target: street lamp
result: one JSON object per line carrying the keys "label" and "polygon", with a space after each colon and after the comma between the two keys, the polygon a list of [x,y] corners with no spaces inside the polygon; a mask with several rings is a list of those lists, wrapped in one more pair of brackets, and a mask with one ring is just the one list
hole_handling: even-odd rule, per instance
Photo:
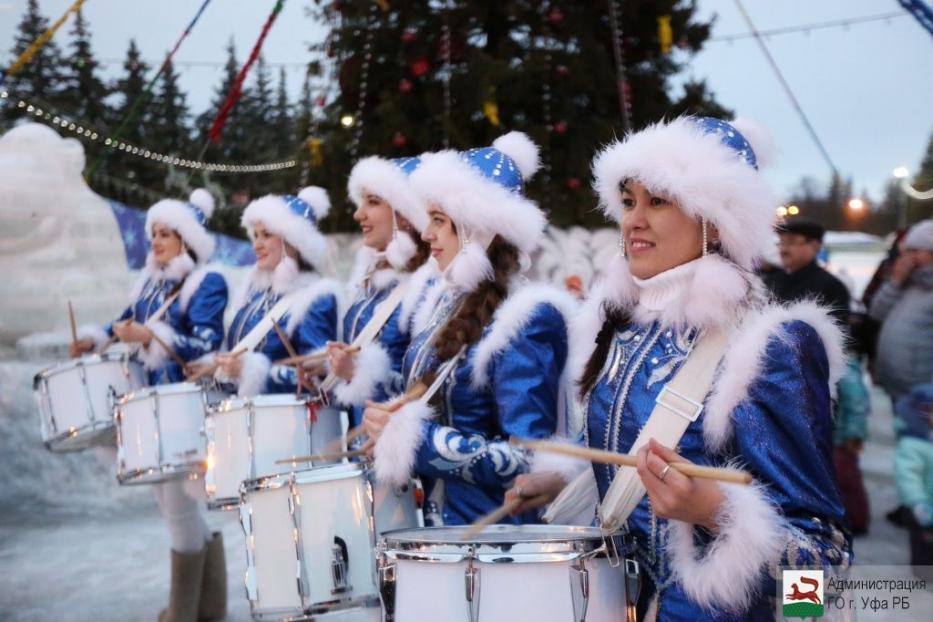
{"label": "street lamp", "polygon": [[349,128],[353,126],[354,122],[354,117],[350,114],[345,114],[341,116],[340,121],[341,125],[345,128]]}
{"label": "street lamp", "polygon": [[781,218],[785,217],[788,213],[788,209],[784,206],[779,206],[776,210],[777,216],[781,217]]}
{"label": "street lamp", "polygon": [[787,214],[793,216],[795,216],[799,214],[800,211],[797,205],[792,205],[787,208]]}
{"label": "street lamp", "polygon": [[904,166],[896,167],[892,172],[893,176],[898,179],[903,179],[907,178],[909,174],[909,170]]}
{"label": "street lamp", "polygon": [[856,197],[848,200],[848,205],[849,209],[855,212],[860,212],[865,206],[865,202],[860,198]]}

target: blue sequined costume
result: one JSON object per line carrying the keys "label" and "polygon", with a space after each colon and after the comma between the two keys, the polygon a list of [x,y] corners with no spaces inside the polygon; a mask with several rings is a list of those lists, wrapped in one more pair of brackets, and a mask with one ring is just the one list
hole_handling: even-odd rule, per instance
{"label": "blue sequined costume", "polygon": [[[376,446],[376,474],[384,481],[403,480],[408,469],[392,474],[392,467],[410,460],[415,474],[421,476],[429,495],[425,518],[433,523],[467,524],[498,507],[515,476],[528,470],[528,455],[508,443],[509,436],[543,438],[554,434],[567,396],[564,373],[568,353],[567,320],[575,303],[567,295],[543,286],[526,286],[506,298],[478,342],[467,348],[431,402],[434,411],[414,403],[394,414]],[[415,332],[403,361],[403,374],[409,386],[439,366],[431,342],[461,301],[442,280],[429,291],[415,318]],[[502,520],[519,524],[538,520],[533,512]]]}
{"label": "blue sequined costume", "polygon": [[[190,257],[185,255],[174,258],[165,268],[157,268],[150,258],[132,294],[133,301],[116,321],[132,320],[144,324],[168,345],[185,361],[193,361],[219,348],[223,338],[223,316],[228,300],[227,284],[222,275],[208,267],[196,267]],[[185,377],[182,369],[154,339],[148,347],[140,347],[138,357],[146,369],[149,385],[183,382]],[[105,335],[89,328],[84,331],[98,342],[113,335],[113,322],[104,327]],[[150,320],[177,289],[179,294],[159,320]]]}
{"label": "blue sequined costume", "polygon": [[[824,311],[808,303],[788,308],[768,305],[746,306],[746,299],[725,301],[714,286],[698,287],[693,270],[701,260],[720,270],[727,263],[710,256],[639,283],[641,297],[627,325],[617,327],[598,379],[585,397],[585,443],[592,447],[626,454],[653,410],[658,393],[676,374],[706,326],[732,327],[728,347],[701,415],[687,429],[676,449],[687,461],[710,466],[740,465],[754,476],[756,487],[721,485],[726,497],[716,521],[721,530],[715,535],[702,528],[654,515],[647,494],[627,520],[628,538],[648,582],[644,588],[658,596],[658,620],[732,620],[771,619],[775,616],[776,577],[780,579],[780,567],[846,568],[850,561],[850,540],[840,527],[845,516],[832,469],[831,378],[836,377],[841,360],[840,336]],[[580,323],[591,325],[582,346],[590,353],[602,304],[614,298],[610,295],[589,304]],[[606,494],[618,467],[593,465],[600,499]],[[713,307],[718,313],[700,314]],[[709,299],[696,294],[707,290]]]}
{"label": "blue sequined costume", "polygon": [[[288,337],[294,350],[300,355],[312,353],[323,348],[327,342],[338,339],[338,302],[340,295],[338,284],[332,280],[305,273],[296,276],[283,285],[267,283],[254,271],[245,287],[245,293],[228,330],[225,343],[227,350],[233,350],[236,344],[287,294],[293,302],[278,323]],[[242,396],[250,396],[262,393],[282,393],[295,392],[297,388],[296,367],[272,364],[290,355],[275,330],[271,329],[263,337],[256,348],[245,356],[237,392]]]}

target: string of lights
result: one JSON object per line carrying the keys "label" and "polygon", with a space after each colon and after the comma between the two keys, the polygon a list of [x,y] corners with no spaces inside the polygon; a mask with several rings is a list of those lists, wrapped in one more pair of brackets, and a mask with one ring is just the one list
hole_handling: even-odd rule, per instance
{"label": "string of lights", "polygon": [[[804,24],[800,25],[763,30],[759,30],[757,34],[764,37],[798,33],[808,34],[813,31],[824,29],[840,27],[845,28],[854,25],[878,21],[889,21],[896,18],[908,16],[909,14],[903,11],[897,11],[875,15]],[[729,42],[742,39],[755,38],[756,34],[752,32],[714,36],[709,38],[707,42],[718,42],[722,41]]]}
{"label": "string of lights", "polygon": [[[241,174],[277,171],[293,167],[298,163],[296,159],[274,162],[250,164],[217,163],[183,158],[173,154],[165,154],[120,140],[105,134],[102,130],[74,121],[63,115],[57,113],[49,108],[34,104],[24,99],[17,99],[16,107],[23,110],[37,120],[95,142],[133,156],[147,159],[160,164],[195,170],[200,170],[222,174]],[[4,90],[0,94],[0,102],[10,100],[10,93]]]}

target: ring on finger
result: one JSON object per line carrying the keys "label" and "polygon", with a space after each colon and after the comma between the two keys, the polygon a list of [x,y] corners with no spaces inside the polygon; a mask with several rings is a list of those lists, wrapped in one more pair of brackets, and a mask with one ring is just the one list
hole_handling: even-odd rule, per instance
{"label": "ring on finger", "polygon": [[666,464],[666,465],[662,470],[658,477],[660,481],[664,481],[666,476],[671,468],[671,464]]}
{"label": "ring on finger", "polygon": [[523,490],[521,486],[517,486],[515,489],[515,493],[517,497],[522,498],[524,497]]}

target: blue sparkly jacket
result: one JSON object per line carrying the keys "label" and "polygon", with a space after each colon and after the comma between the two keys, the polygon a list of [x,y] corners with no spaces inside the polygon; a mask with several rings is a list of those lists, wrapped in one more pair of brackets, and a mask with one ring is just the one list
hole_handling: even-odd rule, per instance
{"label": "blue sparkly jacket", "polygon": [[[397,483],[409,475],[409,468],[424,481],[428,497],[426,519],[436,524],[467,524],[499,507],[515,476],[528,470],[528,455],[508,443],[509,436],[543,438],[555,434],[569,394],[564,372],[568,354],[567,320],[577,303],[568,295],[546,286],[528,285],[507,296],[478,342],[467,348],[426,409],[420,401],[410,404],[394,414],[376,445],[375,473],[383,481]],[[403,360],[403,373],[408,387],[438,366],[431,341],[457,307],[460,298],[450,293],[442,280],[431,288],[415,317],[415,332]],[[514,523],[537,521],[535,513],[502,520]]]}
{"label": "blue sparkly jacket", "polygon": [[[338,321],[340,293],[339,286],[335,281],[312,274],[300,274],[284,286],[265,283],[254,270],[244,288],[244,295],[227,332],[225,345],[228,352],[286,295],[291,297],[292,302],[278,323],[288,337],[294,350],[300,355],[313,353],[339,337]],[[236,393],[244,397],[264,393],[282,393],[295,392],[297,388],[297,375],[294,367],[273,364],[290,355],[274,329],[270,329],[252,352],[245,355]]]}
{"label": "blue sparkly jacket", "polygon": [[[131,295],[133,301],[116,321],[134,320],[147,326],[185,361],[192,361],[219,348],[223,338],[223,317],[228,298],[227,285],[223,275],[206,266],[196,267],[188,255],[180,255],[163,268],[157,268],[150,257]],[[148,382],[152,385],[179,382],[185,380],[183,370],[154,339],[148,347],[141,347],[136,354],[147,370]],[[149,320],[177,289],[179,295],[159,320]],[[113,322],[104,327],[104,335],[92,329],[85,330],[97,341],[113,337]]]}
{"label": "blue sparkly jacket", "polygon": [[[653,312],[636,305],[631,322],[616,329],[599,377],[584,399],[586,445],[626,454],[654,408],[656,396],[680,368],[710,318],[692,311],[717,308],[741,319],[737,324],[720,317],[732,334],[700,416],[688,426],[676,449],[689,462],[714,466],[738,465],[752,473],[756,486],[721,485],[725,500],[717,518],[719,530],[715,535],[695,525],[656,517],[646,495],[627,520],[628,544],[648,580],[645,587],[658,597],[659,620],[731,620],[774,619],[780,567],[848,568],[851,554],[850,538],[842,530],[844,511],[834,476],[832,457],[832,390],[844,364],[840,334],[824,310],[806,302],[787,307],[763,305],[746,309],[738,299],[731,310],[714,284],[691,288],[692,293],[706,291],[710,299],[675,300]],[[576,326],[589,324],[589,336],[578,338],[588,353],[603,317],[599,298],[588,303]],[[618,467],[593,465],[600,500],[606,495]]]}
{"label": "blue sparkly jacket", "polygon": [[362,423],[363,403],[368,400],[381,402],[404,391],[404,381],[402,375],[402,360],[410,341],[411,320],[414,310],[424,297],[425,291],[436,271],[432,264],[426,264],[411,274],[400,273],[392,269],[377,270],[356,290],[356,294],[343,319],[343,338],[348,343],[352,343],[372,320],[377,307],[399,286],[405,287],[406,291],[401,301],[371,343],[363,346],[356,358],[355,373],[350,382],[339,381],[335,387],[334,394],[338,401],[349,409],[352,426]]}

